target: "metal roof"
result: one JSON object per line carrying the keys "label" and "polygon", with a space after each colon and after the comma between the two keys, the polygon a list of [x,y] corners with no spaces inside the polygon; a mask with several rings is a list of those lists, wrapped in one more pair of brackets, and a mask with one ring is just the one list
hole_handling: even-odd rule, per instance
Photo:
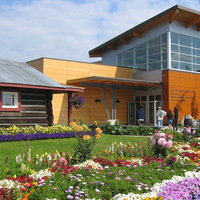
{"label": "metal roof", "polygon": [[89,56],[92,57],[101,57],[103,52],[109,50],[109,49],[113,50],[117,50],[118,45],[123,44],[128,44],[132,38],[133,39],[135,37],[140,38],[142,37],[142,33],[151,28],[163,22],[164,21],[168,20],[170,25],[175,20],[182,22],[185,26],[185,28],[189,28],[190,26],[194,25],[197,27],[197,31],[200,31],[200,12],[180,5],[176,5],[172,7],[149,19],[138,25],[130,29],[119,35],[108,41],[93,49],[89,51]]}
{"label": "metal roof", "polygon": [[56,90],[61,90],[65,91],[70,90],[83,90],[83,88],[76,87],[74,86],[64,85],[60,84],[44,74],[34,68],[26,63],[22,62],[4,59],[0,59],[0,85],[3,86],[19,85],[19,86],[23,87],[23,84],[27,89],[27,85],[31,88],[45,89]]}

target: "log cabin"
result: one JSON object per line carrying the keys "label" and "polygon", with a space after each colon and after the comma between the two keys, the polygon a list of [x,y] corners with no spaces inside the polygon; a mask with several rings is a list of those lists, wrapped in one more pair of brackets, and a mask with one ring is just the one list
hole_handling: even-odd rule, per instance
{"label": "log cabin", "polygon": [[[53,125],[53,111],[52,104],[53,94],[62,94],[76,92],[83,92],[83,88],[61,84],[55,81],[44,74],[40,72],[26,63],[4,59],[0,59],[0,127],[6,127],[14,125],[21,126],[31,126],[36,125],[49,126]],[[65,102],[68,104],[68,101]],[[68,123],[66,120],[66,124]]]}

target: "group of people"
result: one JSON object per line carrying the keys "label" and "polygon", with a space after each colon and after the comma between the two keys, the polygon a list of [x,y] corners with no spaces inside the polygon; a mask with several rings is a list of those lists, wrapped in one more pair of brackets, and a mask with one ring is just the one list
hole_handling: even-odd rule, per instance
{"label": "group of people", "polygon": [[[163,126],[163,120],[166,115],[168,120],[168,125],[172,127],[172,125],[174,130],[178,130],[178,117],[179,115],[177,107],[174,107],[173,113],[170,109],[168,113],[163,110],[162,110],[161,106],[159,106],[156,114],[157,122],[157,126]],[[138,124],[140,125],[144,123],[145,115],[145,113],[141,105],[140,107],[137,111],[137,116]]]}
{"label": "group of people", "polygon": [[168,125],[172,127],[172,125],[174,130],[178,130],[178,117],[179,115],[177,107],[174,107],[173,113],[170,109],[168,113],[161,109],[161,108],[159,105],[158,110],[156,115],[157,117],[157,124],[158,126],[162,126],[163,124],[163,119],[167,114],[168,124]]}

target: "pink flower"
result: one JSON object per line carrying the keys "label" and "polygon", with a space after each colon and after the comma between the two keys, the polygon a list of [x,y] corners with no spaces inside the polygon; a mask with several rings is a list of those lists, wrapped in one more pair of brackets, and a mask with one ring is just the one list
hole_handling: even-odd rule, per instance
{"label": "pink flower", "polygon": [[187,130],[188,133],[192,132],[191,131],[191,127],[188,127]]}
{"label": "pink flower", "polygon": [[165,148],[170,148],[171,147],[173,142],[171,141],[173,140],[170,140],[165,143]]}
{"label": "pink flower", "polygon": [[166,134],[164,133],[159,133],[159,138],[165,138],[166,136]]}
{"label": "pink flower", "polygon": [[196,132],[196,130],[192,130],[194,131],[191,133],[195,134]]}
{"label": "pink flower", "polygon": [[166,140],[164,138],[160,138],[157,143],[162,146],[164,147],[166,143]]}
{"label": "pink flower", "polygon": [[59,162],[64,163],[62,164],[67,165],[68,163],[68,162],[65,158],[59,157]]}
{"label": "pink flower", "polygon": [[168,139],[173,139],[173,136],[172,135],[168,133],[167,135]]}
{"label": "pink flower", "polygon": [[156,143],[156,139],[155,141],[154,137],[150,137],[152,138],[150,140],[153,145],[157,144]]}

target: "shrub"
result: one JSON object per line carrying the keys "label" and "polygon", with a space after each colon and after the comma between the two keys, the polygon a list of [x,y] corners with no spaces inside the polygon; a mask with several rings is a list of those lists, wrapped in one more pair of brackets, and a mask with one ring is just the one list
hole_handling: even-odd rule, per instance
{"label": "shrub", "polygon": [[155,130],[151,127],[138,126],[128,127],[127,127],[118,123],[114,125],[111,125],[110,122],[106,122],[103,126],[101,126],[102,129],[105,134],[120,135],[130,135],[143,136],[141,135],[145,136],[149,136],[153,135],[154,131]]}

